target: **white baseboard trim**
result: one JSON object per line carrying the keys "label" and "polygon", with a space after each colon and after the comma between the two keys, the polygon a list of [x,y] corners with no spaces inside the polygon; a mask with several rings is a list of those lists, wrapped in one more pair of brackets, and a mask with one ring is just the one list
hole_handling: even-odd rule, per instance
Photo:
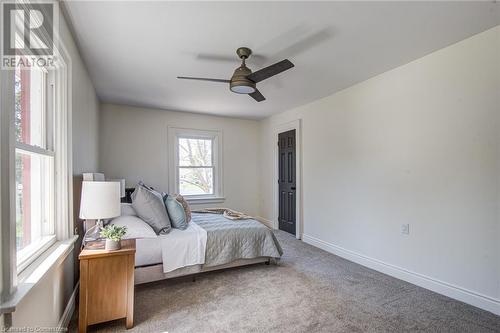
{"label": "white baseboard trim", "polygon": [[76,296],[78,292],[79,286],[79,282],[78,282],[74,289],[68,302],[61,318],[58,325],[58,328],[67,329],[68,327],[76,307]]}
{"label": "white baseboard trim", "polygon": [[272,229],[274,228],[274,223],[271,221],[262,217],[258,216],[254,218],[268,227]]}
{"label": "white baseboard trim", "polygon": [[302,240],[309,244],[346,259],[375,270],[419,286],[449,297],[477,307],[493,313],[500,316],[500,300],[430,277],[372,258],[357,253],[352,251],[322,240],[315,237],[304,234]]}

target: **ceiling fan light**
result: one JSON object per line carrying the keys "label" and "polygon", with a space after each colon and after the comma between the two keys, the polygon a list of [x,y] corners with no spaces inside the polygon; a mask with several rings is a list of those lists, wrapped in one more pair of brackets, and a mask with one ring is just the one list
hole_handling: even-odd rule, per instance
{"label": "ceiling fan light", "polygon": [[256,90],[253,86],[249,85],[232,85],[230,88],[232,92],[234,92],[240,94],[250,94],[255,92]]}

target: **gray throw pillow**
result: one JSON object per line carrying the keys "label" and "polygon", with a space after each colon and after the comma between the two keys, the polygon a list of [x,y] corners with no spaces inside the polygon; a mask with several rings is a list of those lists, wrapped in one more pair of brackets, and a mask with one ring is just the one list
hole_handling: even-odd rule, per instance
{"label": "gray throw pillow", "polygon": [[170,232],[171,228],[171,223],[164,204],[161,194],[142,185],[138,185],[132,195],[132,206],[139,217],[152,227],[156,234],[166,234]]}
{"label": "gray throw pillow", "polygon": [[178,202],[175,197],[168,195],[164,196],[164,202],[173,227],[179,229],[184,230],[188,227],[188,223],[186,217],[185,211],[181,203]]}
{"label": "gray throw pillow", "polygon": [[137,216],[137,214],[133,208],[131,203],[122,203],[120,204],[121,208],[121,216]]}

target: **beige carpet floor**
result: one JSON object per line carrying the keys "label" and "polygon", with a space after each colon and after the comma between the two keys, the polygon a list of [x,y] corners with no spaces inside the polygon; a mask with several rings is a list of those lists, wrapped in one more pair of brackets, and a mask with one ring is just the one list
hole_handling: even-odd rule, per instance
{"label": "beige carpet floor", "polygon": [[[479,309],[358,265],[304,243],[283,232],[275,232],[284,249],[284,255],[279,265],[257,265],[198,275],[194,283],[190,277],[152,283],[136,287],[135,302],[135,327],[127,332],[288,332],[496,332],[500,332],[500,317]],[[117,321],[91,326],[88,332],[125,332],[124,321]],[[77,320],[73,318],[70,329],[75,332]]]}

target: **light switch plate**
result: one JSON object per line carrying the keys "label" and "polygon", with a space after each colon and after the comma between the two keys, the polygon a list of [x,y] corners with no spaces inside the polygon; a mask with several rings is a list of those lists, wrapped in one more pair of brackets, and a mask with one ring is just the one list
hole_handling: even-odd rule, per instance
{"label": "light switch plate", "polygon": [[402,224],[401,227],[401,233],[405,235],[409,235],[409,224]]}

